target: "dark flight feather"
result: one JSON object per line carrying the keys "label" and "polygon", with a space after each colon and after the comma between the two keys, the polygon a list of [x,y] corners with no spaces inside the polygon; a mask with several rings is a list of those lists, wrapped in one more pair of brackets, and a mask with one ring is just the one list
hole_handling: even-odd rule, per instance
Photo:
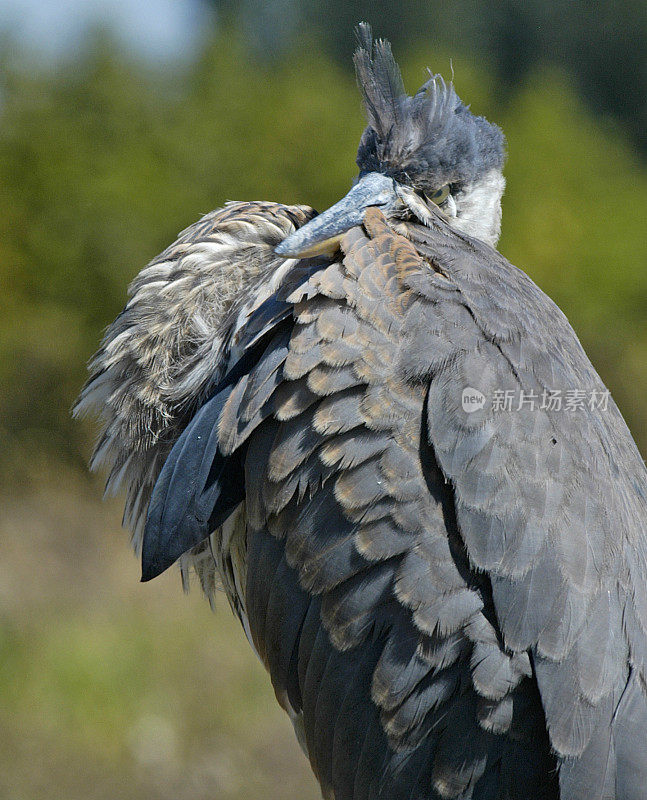
{"label": "dark flight feather", "polygon": [[[222,456],[218,450],[217,424],[223,407],[231,392],[231,387],[227,387],[204,405],[184,431],[168,457],[153,491],[144,532],[142,554],[142,581],[151,580],[169,567],[185,552],[205,539],[214,527],[221,524],[245,497],[240,455],[230,459]],[[211,520],[216,503],[218,507],[216,518]]]}
{"label": "dark flight feather", "polygon": [[[238,393],[253,406],[254,413],[237,434],[246,440],[245,430],[256,427],[263,416],[262,407],[271,395],[274,384],[270,379],[286,357],[285,333],[279,325],[278,332],[270,331],[270,344],[255,336],[252,345],[223,378],[211,399],[207,400],[189,423],[171,450],[153,490],[147,516],[142,545],[142,581],[148,581],[165,571],[183,554],[207,538],[214,529],[218,528],[245,498],[244,464],[245,448],[236,449],[232,445],[228,456],[219,431],[222,416],[233,397]],[[259,359],[259,353],[265,355],[259,362],[263,365],[248,395],[246,391],[249,383],[248,371]],[[268,416],[271,410],[268,405],[263,415]],[[258,402],[259,393],[263,400]]]}

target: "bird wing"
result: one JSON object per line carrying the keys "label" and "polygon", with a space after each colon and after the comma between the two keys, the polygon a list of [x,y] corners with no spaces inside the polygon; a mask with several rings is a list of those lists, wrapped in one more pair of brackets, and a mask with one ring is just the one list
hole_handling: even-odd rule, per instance
{"label": "bird wing", "polygon": [[[376,209],[369,209],[363,228],[352,229],[342,241],[343,258],[313,271],[286,298],[293,311],[265,333],[263,352],[220,386],[189,427],[209,423],[188,449],[178,443],[166,467],[176,484],[169,495],[163,472],[151,502],[150,552],[168,549],[167,519],[181,532],[184,518],[217,519],[232,492],[244,497],[247,518],[244,604],[246,628],[269,672],[279,701],[292,717],[324,792],[337,798],[559,798],[569,798],[640,798],[647,768],[634,743],[645,739],[647,712],[644,688],[645,614],[645,469],[616,407],[554,411],[543,409],[495,410],[491,401],[496,391],[538,392],[542,389],[605,391],[562,314],[530,281],[487,246],[455,233],[437,216],[429,227],[407,226],[410,240],[395,233]],[[481,392],[488,402],[469,415],[462,409],[462,392],[467,388]]]}
{"label": "bird wing", "polygon": [[[444,476],[451,483],[457,526],[472,567],[488,577],[498,636],[506,653],[530,653],[552,747],[558,757],[561,798],[640,798],[647,782],[647,749],[635,745],[647,741],[647,700],[645,680],[647,637],[647,484],[645,467],[622,417],[561,311],[523,274],[482,243],[449,235],[440,223],[425,230],[419,227],[412,233],[418,252],[453,284],[443,290],[443,280],[422,280],[417,288],[424,323],[408,369],[412,377],[429,377],[425,432]],[[482,408],[466,413],[462,402],[464,389],[477,389],[486,400]],[[436,338],[452,348],[438,362]]]}
{"label": "bird wing", "polygon": [[[277,291],[288,262],[275,255],[273,247],[315,215],[312,208],[265,202],[233,202],[208,214],[178,235],[178,239],[145,267],[131,284],[127,306],[108,328],[100,349],[90,362],[90,375],[74,409],[75,416],[93,412],[101,417],[101,428],[91,467],[107,466],[110,470],[106,490],[113,493],[125,486],[127,496],[123,524],[132,529],[135,548],[140,549],[144,522],[152,489],[175,442],[227,367],[227,355],[235,359],[242,354],[231,337],[237,323],[246,325],[249,346],[262,337],[264,328],[279,319],[287,307],[276,297],[264,304],[266,294]],[[263,306],[263,313],[255,313],[259,304]]]}

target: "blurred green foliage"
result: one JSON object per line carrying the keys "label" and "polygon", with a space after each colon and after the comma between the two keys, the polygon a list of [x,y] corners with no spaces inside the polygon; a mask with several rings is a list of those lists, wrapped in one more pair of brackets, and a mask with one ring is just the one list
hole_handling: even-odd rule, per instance
{"label": "blurred green foliage", "polygon": [[[88,451],[87,433],[70,421],[69,409],[84,377],[84,363],[98,343],[101,331],[123,305],[127,281],[186,225],[227,199],[266,198],[325,207],[347,190],[354,173],[354,153],[363,122],[350,64],[344,71],[306,40],[271,69],[251,58],[234,30],[223,31],[197,62],[178,74],[150,71],[119,53],[107,38],[99,38],[74,61],[50,71],[25,70],[5,57],[5,80],[0,130],[0,262],[3,290],[0,294],[0,443],[11,464],[25,465],[38,456],[62,455],[80,464]],[[502,249],[565,308],[601,373],[617,396],[644,448],[647,341],[647,169],[616,127],[607,120],[594,120],[560,73],[536,70],[516,92],[514,102],[504,103],[487,71],[466,57],[452,57],[458,91],[475,109],[501,124],[509,138],[508,189],[505,201]],[[449,56],[419,51],[402,58],[406,81],[412,90],[423,81],[425,65],[448,73]]]}
{"label": "blurred green foliage", "polygon": [[219,16],[241,25],[252,48],[259,59],[275,58],[301,36],[303,29],[315,31],[323,47],[345,66],[356,43],[350,32],[360,19],[369,22],[377,36],[388,38],[398,51],[414,46],[447,48],[451,53],[471,52],[490,65],[490,72],[499,92],[513,100],[516,87],[525,81],[530,71],[542,65],[552,65],[566,71],[593,111],[614,114],[623,124],[643,152],[647,153],[647,5],[643,0],[516,0],[401,0],[397,4],[387,0],[208,0],[217,8]]}
{"label": "blurred green foliage", "polygon": [[198,589],[183,597],[176,569],[144,587],[138,580],[138,565],[118,529],[119,501],[101,504],[95,488],[81,482],[72,470],[60,471],[27,493],[0,492],[0,537],[3,552],[0,577],[0,795],[8,800],[257,800],[315,800],[321,795],[296,741],[289,720],[277,704],[266,675],[223,596],[218,597],[214,615]]}

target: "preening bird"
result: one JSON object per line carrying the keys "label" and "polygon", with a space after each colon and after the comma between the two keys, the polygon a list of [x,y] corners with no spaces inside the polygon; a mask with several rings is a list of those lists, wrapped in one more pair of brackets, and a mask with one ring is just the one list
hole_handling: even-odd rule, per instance
{"label": "preening bird", "polygon": [[76,409],[99,411],[103,425],[93,464],[109,466],[108,488],[127,490],[125,521],[142,556],[143,581],[153,578],[179,559],[185,581],[193,569],[210,599],[220,585],[265,667],[327,799],[642,800],[647,794],[647,473],[629,430],[563,314],[535,284],[494,250],[500,231],[504,138],[498,127],[472,114],[440,76],[431,77],[414,96],[407,96],[389,45],[361,24],[355,66],[368,120],[358,148],[358,178],[346,197],[326,212],[265,202],[231,203],[198,221],[137,276],[123,311],[108,330]]}

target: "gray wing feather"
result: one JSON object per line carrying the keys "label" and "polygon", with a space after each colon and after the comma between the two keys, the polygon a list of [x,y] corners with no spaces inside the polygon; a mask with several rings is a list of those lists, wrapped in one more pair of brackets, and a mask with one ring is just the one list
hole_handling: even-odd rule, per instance
{"label": "gray wing feather", "polygon": [[[363,230],[350,231],[344,242],[345,258],[309,277],[287,300],[294,303],[295,323],[284,360],[274,370],[260,361],[240,391],[233,392],[219,427],[226,452],[249,439],[246,459],[249,555],[247,605],[254,643],[271,672],[278,698],[301,716],[308,754],[324,789],[341,798],[486,797],[503,760],[519,758],[518,744],[507,734],[517,729],[517,740],[526,742],[523,723],[514,716],[518,704],[540,715],[527,655],[508,653],[484,613],[493,614],[486,581],[473,570],[453,516],[451,490],[420,432],[426,403],[424,384],[412,378],[416,365],[401,344],[421,341],[408,331],[422,331],[415,292],[403,286],[412,262],[407,247],[377,216]],[[546,734],[533,729],[535,757],[525,789],[527,798],[553,793]],[[480,339],[468,330],[470,315],[455,310],[448,318],[448,330],[462,324],[468,341]],[[262,407],[272,413],[255,428],[243,422],[255,419],[261,402],[250,386],[263,386]],[[282,613],[294,596],[297,614]],[[412,281],[422,265],[416,253]],[[457,755],[458,740],[470,741]],[[412,366],[410,371],[397,373],[403,363]]]}
{"label": "gray wing feather", "polygon": [[[497,619],[506,646],[517,653],[531,652],[552,745],[563,760],[560,771],[563,798],[601,796],[609,782],[603,774],[597,782],[579,779],[593,762],[614,765],[614,737],[622,725],[619,701],[629,683],[636,668],[640,670],[644,696],[644,664],[632,654],[643,649],[646,616],[640,607],[646,586],[645,467],[616,406],[561,411],[523,407],[494,412],[490,404],[495,392],[534,393],[535,399],[549,389],[581,390],[583,397],[606,392],[562,313],[522,274],[482,244],[445,235],[440,222],[436,229],[420,231],[420,251],[429,254],[459,290],[451,295],[416,285],[430,330],[442,329],[440,320],[458,318],[448,307],[457,303],[469,310],[476,342],[459,335],[460,347],[442,363],[421,357],[417,366],[413,357],[406,363],[409,373],[431,375],[428,408],[428,436],[443,472],[454,488],[457,523],[472,564],[489,573]],[[461,393],[465,387],[477,387],[491,401],[481,410],[469,415],[461,409]],[[633,781],[618,762],[612,797],[639,797],[621,787]],[[633,722],[647,735],[647,718]],[[647,762],[647,754],[634,753],[635,764]]]}

